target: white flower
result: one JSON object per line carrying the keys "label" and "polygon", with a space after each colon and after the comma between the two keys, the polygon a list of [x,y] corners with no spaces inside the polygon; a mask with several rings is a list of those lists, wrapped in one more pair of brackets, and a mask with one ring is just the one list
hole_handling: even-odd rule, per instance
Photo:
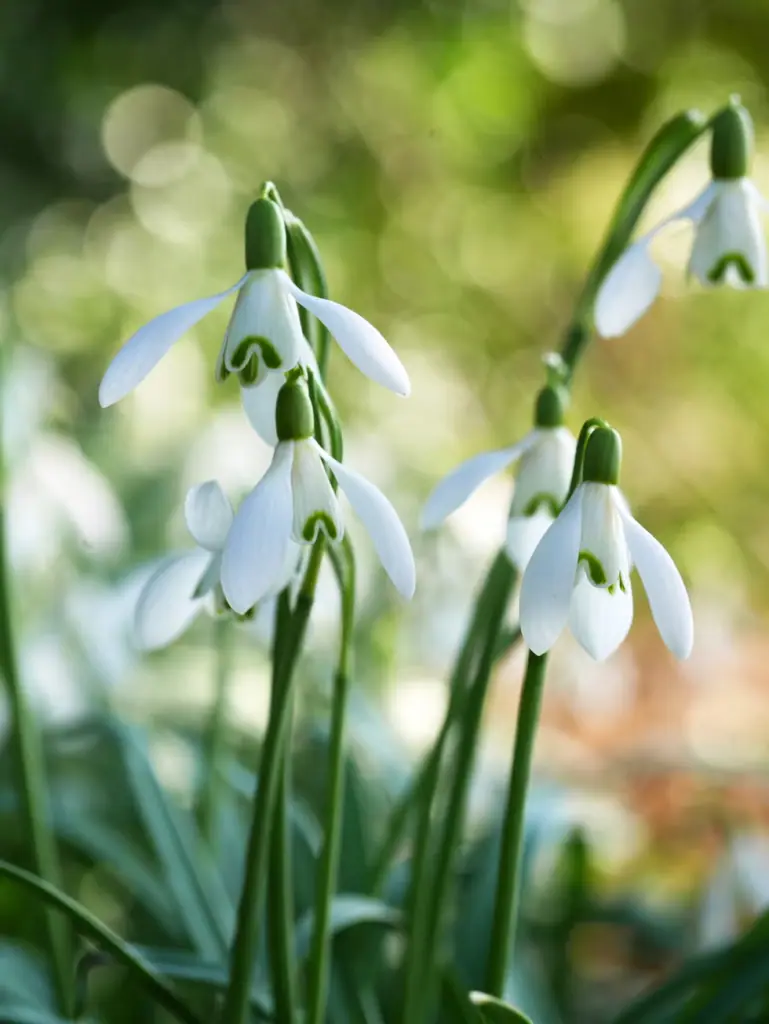
{"label": "white flower", "polygon": [[377,488],[330,456],[310,436],[299,439],[279,441],[270,468],[239,509],[229,533],[223,556],[221,580],[225,597],[235,612],[243,612],[255,604],[272,588],[285,560],[287,548],[292,540],[305,544],[312,543],[322,529],[332,542],[342,537],[344,526],[340,507],[323,463],[331,468],[339,485],[370,535],[382,565],[403,597],[410,598],[415,590],[415,565],[407,535],[392,505]]}
{"label": "white flower", "polygon": [[565,426],[536,427],[519,442],[507,448],[477,455],[462,463],[438,484],[426,502],[421,519],[423,529],[434,528],[461,506],[484,481],[516,460],[520,460],[515,477],[515,486],[508,527],[506,548],[511,561],[520,568],[524,568],[537,544],[566,499],[572,474],[576,443],[574,436]]}
{"label": "white flower", "polygon": [[534,551],[523,578],[520,599],[520,624],[525,641],[533,652],[540,655],[551,648],[567,623],[578,641],[591,656],[601,661],[613,652],[625,638],[632,622],[633,606],[629,575],[632,564],[637,568],[648,596],[653,618],[665,644],[679,659],[689,657],[693,641],[692,613],[684,582],[668,553],[630,514],[616,486],[604,483],[582,482]]}
{"label": "white flower", "polygon": [[141,328],[125,343],[108,368],[99,388],[100,405],[107,407],[122,399],[145,378],[176,341],[227,297],[237,291],[238,295],[218,360],[217,372],[219,379],[236,372],[242,383],[251,386],[263,384],[270,371],[289,371],[306,356],[308,346],[302,334],[297,303],[307,309],[324,324],[353,363],[372,380],[403,396],[409,395],[410,384],[402,363],[379,331],[356,313],[333,301],[313,296],[301,290],[281,267],[250,270],[232,287],[214,296],[196,300],[162,314]]}
{"label": "white flower", "polygon": [[736,287],[766,287],[769,282],[766,245],[759,215],[767,210],[767,202],[749,178],[742,178],[714,180],[692,202],[670,216],[625,250],[606,277],[597,295],[594,314],[597,331],[604,337],[620,336],[646,312],[658,294],[661,286],[662,272],[650,255],[650,242],[666,227],[674,222],[686,220],[693,222],[695,229],[693,245],[687,271],[705,286],[724,283]]}
{"label": "white flower", "polygon": [[[143,587],[136,606],[134,622],[134,635],[137,646],[146,651],[166,646],[178,638],[204,609],[215,610],[221,605],[220,582],[222,554],[233,519],[233,509],[217,481],[209,481],[192,488],[187,494],[184,512],[188,530],[198,546],[191,550],[165,558]],[[290,583],[295,572],[299,553],[295,545],[290,546],[268,596],[278,592]]]}
{"label": "white flower", "polygon": [[[284,372],[270,372],[257,386],[241,386],[241,396],[243,408],[252,427],[265,443],[275,448],[278,443],[276,423],[276,410],[278,395],[286,379]],[[297,364],[305,370],[311,370],[318,380],[318,366],[311,345],[302,337],[303,346]]]}

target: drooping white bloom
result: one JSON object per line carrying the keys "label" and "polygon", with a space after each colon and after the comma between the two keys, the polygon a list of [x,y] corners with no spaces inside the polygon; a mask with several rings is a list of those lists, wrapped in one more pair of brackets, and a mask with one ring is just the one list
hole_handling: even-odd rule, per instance
{"label": "drooping white bloom", "polygon": [[673,561],[659,542],[634,520],[615,485],[591,481],[581,483],[535,549],[523,578],[520,599],[520,623],[525,642],[534,653],[541,654],[550,649],[567,624],[581,645],[596,661],[608,657],[626,637],[632,621],[633,607],[630,574],[631,565],[637,569],[646,590],[655,623],[665,644],[679,659],[689,657],[693,642],[692,612],[686,588]]}
{"label": "drooping white bloom", "polygon": [[411,598],[415,588],[415,565],[408,537],[391,503],[375,486],[327,454],[311,436],[281,441],[277,445],[270,468],[240,507],[232,525],[223,554],[221,580],[225,598],[237,613],[253,606],[272,588],[286,558],[286,551],[292,540],[301,544],[313,543],[321,529],[331,541],[342,539],[344,527],[342,512],[324,466],[330,467],[339,485],[368,532],[383,566],[396,587],[404,597]]}
{"label": "drooping white bloom", "polygon": [[297,304],[301,304],[324,324],[353,363],[374,381],[401,395],[408,395],[410,386],[407,374],[400,360],[378,330],[356,313],[333,301],[313,296],[299,289],[283,269],[277,267],[249,271],[232,287],[212,297],[199,299],[162,314],[141,328],[125,343],[108,368],[99,388],[100,405],[107,407],[122,399],[145,378],[176,341],[227,297],[237,291],[238,295],[219,357],[217,372],[220,378],[234,372],[252,386],[264,383],[271,370],[288,371],[301,361],[308,347],[302,333]]}
{"label": "drooping white bloom", "polygon": [[[187,494],[184,511],[187,527],[197,545],[194,549],[170,556],[164,560],[146,582],[137,601],[134,622],[134,633],[137,646],[146,651],[166,646],[175,640],[187,629],[202,610],[223,610],[220,579],[223,549],[233,520],[233,509],[217,481],[209,481],[192,488]],[[277,593],[290,583],[297,564],[299,551],[293,544],[285,555],[283,564],[267,596]]]}
{"label": "drooping white bloom", "polygon": [[647,311],[659,293],[663,274],[650,253],[651,243],[662,230],[674,222],[689,220],[694,224],[694,239],[687,270],[704,286],[723,284],[739,287],[766,287],[769,282],[766,244],[760,217],[767,207],[766,201],[752,182],[747,177],[734,180],[713,181],[689,204],[666,219],[625,250],[602,284],[595,304],[595,321],[598,332],[605,337],[620,336]]}
{"label": "drooping white bloom", "polygon": [[576,442],[571,432],[564,426],[546,427],[540,426],[533,429],[518,443],[504,449],[480,454],[462,463],[438,484],[429,497],[423,510],[421,522],[423,530],[434,528],[465,503],[483,482],[515,461],[519,460],[508,527],[506,548],[511,561],[520,568],[524,568],[541,537],[560,509],[567,495],[573,467]]}

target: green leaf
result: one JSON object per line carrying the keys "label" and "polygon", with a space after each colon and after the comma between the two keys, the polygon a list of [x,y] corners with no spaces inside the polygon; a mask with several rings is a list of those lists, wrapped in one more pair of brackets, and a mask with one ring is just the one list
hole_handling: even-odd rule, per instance
{"label": "green leaf", "polygon": [[204,959],[225,961],[227,954],[234,921],[234,911],[222,882],[209,859],[202,839],[190,818],[173,805],[157,780],[146,752],[146,743],[138,730],[115,725],[121,741],[126,771],[136,803],[162,868],[164,881],[171,891],[192,943]]}
{"label": "green leaf", "polygon": [[[3,1024],[71,1024],[71,1022],[52,1013],[47,1011],[25,1006],[7,1006],[0,1003],[0,1019]],[[85,1019],[81,1019],[81,1024],[89,1024]]]}
{"label": "green leaf", "polygon": [[[179,983],[192,984],[219,993],[225,990],[229,982],[229,968],[221,964],[205,962],[183,950],[169,950],[146,947],[136,947],[145,960],[149,962],[158,973]],[[272,999],[269,990],[257,981],[252,987],[251,1006],[262,1020],[273,1020]]]}
{"label": "green leaf", "polygon": [[477,1009],[484,1024],[532,1024],[531,1020],[521,1012],[492,996],[479,992],[471,992],[470,997],[471,1004]]}
{"label": "green leaf", "polygon": [[[339,895],[333,900],[330,918],[330,934],[335,937],[353,928],[368,925],[389,929],[398,928],[402,922],[402,916],[399,911],[378,900],[358,895]],[[308,911],[298,922],[295,935],[298,959],[304,960],[309,952],[314,920],[314,911]]]}
{"label": "green leaf", "polygon": [[47,970],[36,952],[15,945],[8,941],[1,941],[0,946],[0,1002],[22,1000],[25,1004],[29,1003],[44,1009],[49,1009],[55,1005],[54,993]]}
{"label": "green leaf", "polygon": [[77,932],[90,939],[99,947],[110,953],[116,961],[130,970],[156,1002],[185,1024],[200,1024],[197,1018],[177,996],[173,990],[140,955],[136,950],[100,921],[84,907],[46,882],[30,873],[0,860],[0,876],[31,891],[43,901],[69,918]]}

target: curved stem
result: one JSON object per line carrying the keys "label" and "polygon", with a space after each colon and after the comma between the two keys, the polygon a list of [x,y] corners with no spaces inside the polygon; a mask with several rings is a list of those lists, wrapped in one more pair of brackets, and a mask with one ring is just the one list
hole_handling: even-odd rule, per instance
{"label": "curved stem", "polygon": [[[18,673],[12,614],[9,567],[7,561],[5,511],[0,500],[0,673],[4,680],[9,702],[16,777],[31,861],[35,872],[41,879],[61,890],[61,868],[55,839],[50,826],[51,816],[41,737]],[[47,910],[45,914],[46,935],[60,1007],[68,1015],[74,999],[74,965],[71,959],[70,931],[66,921]],[[0,463],[0,496],[3,491],[3,467]]]}
{"label": "curved stem", "polygon": [[289,716],[294,669],[302,644],[313,603],[320,567],[325,549],[325,540],[322,536],[314,545],[294,612],[290,619],[290,630],[285,645],[281,644],[281,656],[273,661],[273,679],[270,713],[262,750],[258,786],[255,796],[246,857],[246,872],[238,908],[235,938],[232,945],[230,982],[225,997],[222,1020],[226,1024],[246,1024],[249,1011],[249,996],[254,967],[259,947],[259,938],[269,857],[271,825],[282,761],[282,753]]}
{"label": "curved stem", "polygon": [[426,794],[418,829],[412,871],[411,893],[412,905],[409,951],[404,1001],[403,1024],[420,1024],[427,1019],[434,986],[434,969],[439,930],[448,891],[455,850],[461,828],[485,699],[501,628],[511,592],[518,574],[504,553],[500,553],[493,565],[477,607],[477,621],[483,640],[475,640],[480,649],[475,677],[467,693],[461,717],[461,729],[446,810],[436,845],[431,847],[431,812],[441,763],[436,760],[430,791]]}
{"label": "curved stem", "polygon": [[290,762],[290,743],[292,707],[288,711],[288,720],[276,802],[276,807],[272,830],[268,917],[270,932],[270,966],[277,1019],[286,1024],[294,1024],[298,1017],[297,973],[294,934],[294,909],[292,879],[292,861],[289,828]]}
{"label": "curved stem", "polygon": [[325,1020],[331,947],[330,922],[331,909],[338,871],[344,796],[345,730],[355,599],[355,566],[352,548],[345,537],[343,550],[346,556],[346,566],[342,564],[337,551],[332,551],[331,556],[341,592],[342,602],[340,645],[337,669],[335,674],[329,747],[329,753],[327,805],[323,847],[319,859],[313,934],[308,967],[308,1003],[307,1024],[321,1024]]}
{"label": "curved stem", "polygon": [[227,701],[229,680],[231,668],[231,648],[228,642],[228,630],[229,622],[226,616],[217,616],[213,621],[213,642],[215,657],[215,691],[214,702],[207,729],[204,776],[199,797],[198,816],[201,833],[211,849],[215,848],[217,837],[217,811],[221,777],[220,770],[222,757],[226,748]]}
{"label": "curved stem", "polygon": [[514,943],[520,892],[520,875],[525,806],[535,739],[538,723],[548,655],[537,655],[529,651],[519,708],[505,815],[503,821],[497,885],[485,991],[499,998],[504,998],[504,986],[511,949]]}

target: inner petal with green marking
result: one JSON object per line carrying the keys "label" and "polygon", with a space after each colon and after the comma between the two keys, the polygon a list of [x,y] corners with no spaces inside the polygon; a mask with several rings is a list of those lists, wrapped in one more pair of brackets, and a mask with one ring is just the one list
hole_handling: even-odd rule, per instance
{"label": "inner petal with green marking", "polygon": [[720,257],[708,272],[708,280],[715,284],[723,282],[730,266],[734,268],[742,281],[747,285],[754,285],[756,275],[745,255],[739,252],[728,252]]}

